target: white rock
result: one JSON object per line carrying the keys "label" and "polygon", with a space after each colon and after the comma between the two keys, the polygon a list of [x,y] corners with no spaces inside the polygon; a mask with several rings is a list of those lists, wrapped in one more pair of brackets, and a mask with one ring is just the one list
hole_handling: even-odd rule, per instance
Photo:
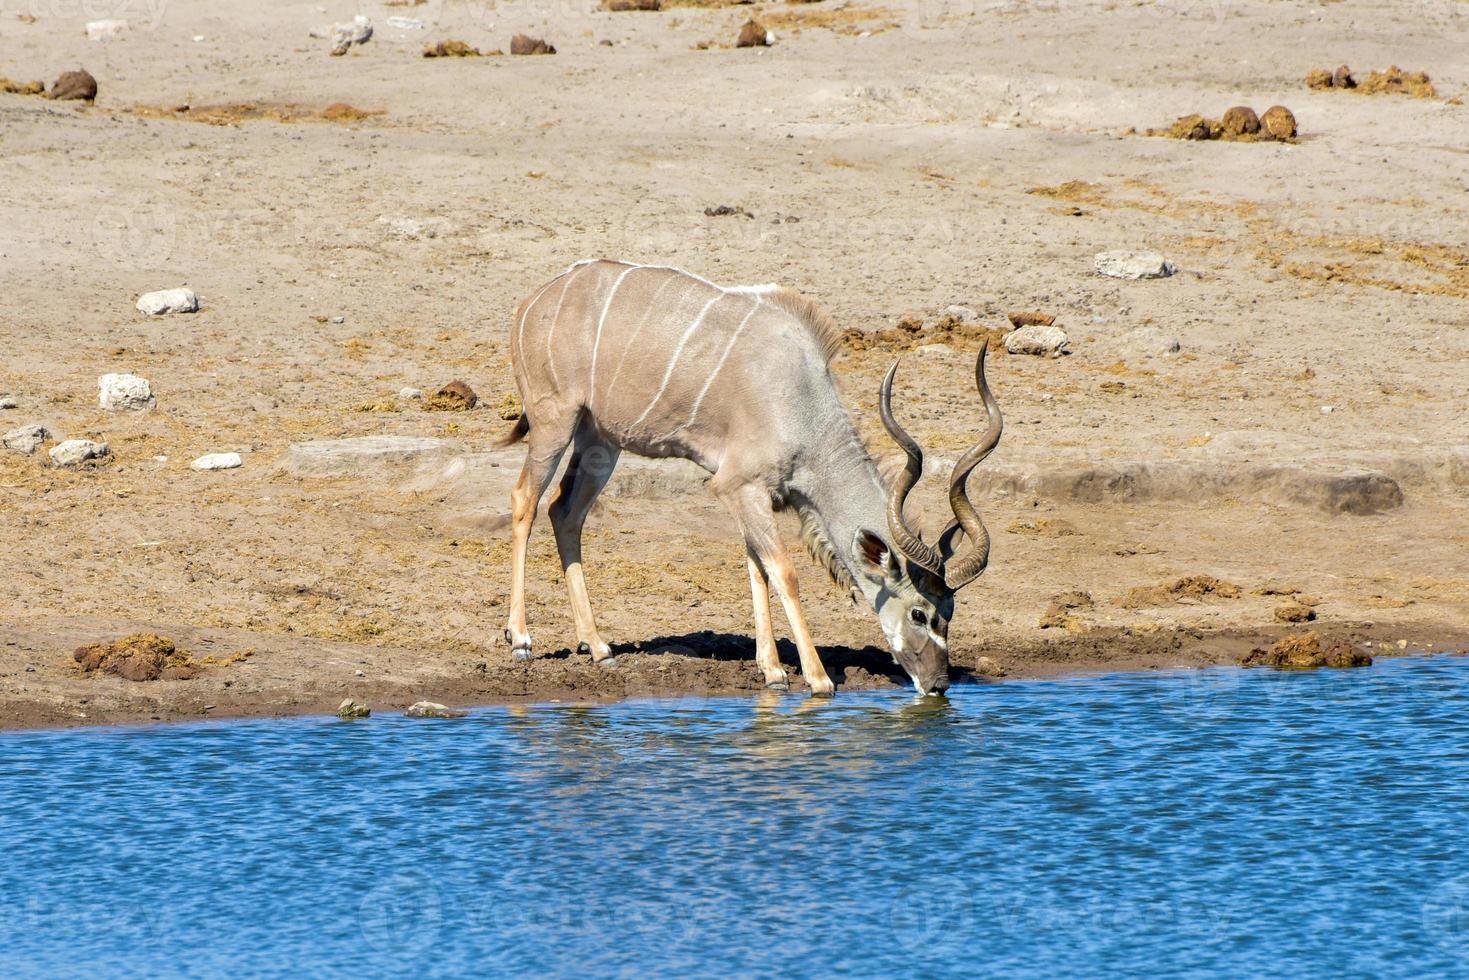
{"label": "white rock", "polygon": [[148,315],[161,315],[175,313],[191,313],[199,310],[199,301],[197,295],[189,288],[177,288],[146,293],[139,297],[135,308]]}
{"label": "white rock", "polygon": [[1094,264],[1096,272],[1104,276],[1133,280],[1171,277],[1176,271],[1176,267],[1157,253],[1144,251],[1129,251],[1123,250],[1098,253],[1095,257]]}
{"label": "white rock", "polygon": [[242,459],[239,453],[233,452],[207,454],[196,459],[190,465],[191,469],[198,471],[220,470],[237,468],[242,466]]}
{"label": "white rock", "polygon": [[413,18],[401,16],[389,16],[386,22],[391,27],[402,30],[420,30],[424,29],[424,25],[423,21]]}
{"label": "white rock", "polygon": [[1042,326],[1035,325],[1022,327],[1006,335],[1004,342],[1007,351],[1012,354],[1024,354],[1054,356],[1067,352],[1070,341],[1063,329],[1053,326]]}
{"label": "white rock", "polygon": [[53,465],[60,467],[73,467],[88,461],[100,459],[111,454],[107,444],[80,439],[69,439],[52,448],[49,453]]}
{"label": "white rock", "polygon": [[1140,327],[1123,335],[1116,341],[1120,353],[1136,356],[1161,356],[1177,353],[1180,349],[1180,343],[1177,338],[1154,327]]}
{"label": "white rock", "polygon": [[0,410],[9,410],[18,408],[18,403],[16,399],[6,396],[8,397],[0,397]]}
{"label": "white rock", "polygon": [[21,427],[6,433],[3,437],[3,445],[7,448],[26,454],[33,453],[43,443],[52,437],[50,432],[44,426],[36,424]]}
{"label": "white rock", "polygon": [[364,44],[373,36],[373,25],[367,16],[358,14],[351,22],[335,24],[332,29],[332,36],[334,44],[333,53],[338,54],[343,53],[354,44]]}
{"label": "white rock", "polygon": [[128,21],[121,19],[104,19],[86,23],[86,33],[89,39],[95,41],[104,41],[112,39],[129,27]]}
{"label": "white rock", "polygon": [[413,400],[420,399],[424,396],[422,390],[411,387],[403,387],[398,393],[398,397],[405,400]]}
{"label": "white rock", "polygon": [[140,410],[151,408],[156,404],[156,399],[152,394],[149,382],[141,377],[129,374],[107,374],[99,377],[99,406],[105,409]]}

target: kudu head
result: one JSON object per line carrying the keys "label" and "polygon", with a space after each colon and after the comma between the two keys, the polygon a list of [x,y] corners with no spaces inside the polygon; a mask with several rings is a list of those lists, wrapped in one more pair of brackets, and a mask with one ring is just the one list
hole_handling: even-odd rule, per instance
{"label": "kudu head", "polygon": [[[988,562],[991,542],[986,527],[966,494],[967,476],[996,448],[1002,432],[1002,416],[985,378],[985,350],[981,347],[976,364],[976,382],[989,422],[982,439],[958,459],[951,474],[949,496],[953,519],[931,547],[910,527],[904,514],[905,500],[922,473],[923,457],[921,446],[895,420],[891,406],[891,389],[899,364],[895,362],[880,385],[880,416],[889,434],[906,453],[906,464],[889,489],[887,505],[887,537],[866,529],[857,532],[853,550],[863,571],[880,589],[875,607],[895,658],[922,695],[939,694],[947,690],[949,661],[947,637],[956,592],[982,574]],[[967,537],[971,545],[962,555],[957,552],[961,537]]]}

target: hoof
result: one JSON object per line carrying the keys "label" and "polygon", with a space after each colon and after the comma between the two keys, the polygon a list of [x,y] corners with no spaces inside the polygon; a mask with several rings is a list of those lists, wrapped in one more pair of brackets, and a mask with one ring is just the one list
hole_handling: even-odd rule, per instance
{"label": "hoof", "polygon": [[597,666],[610,669],[618,667],[618,662],[616,656],[610,656],[594,662]]}
{"label": "hoof", "polygon": [[525,648],[518,648],[511,651],[512,659],[521,662],[527,662],[533,659],[533,653],[531,649]]}
{"label": "hoof", "polygon": [[768,690],[783,692],[788,692],[790,688],[788,681],[772,681],[765,685]]}
{"label": "hoof", "polygon": [[835,692],[834,684],[829,681],[826,684],[812,687],[811,692],[811,697],[829,698],[833,697]]}

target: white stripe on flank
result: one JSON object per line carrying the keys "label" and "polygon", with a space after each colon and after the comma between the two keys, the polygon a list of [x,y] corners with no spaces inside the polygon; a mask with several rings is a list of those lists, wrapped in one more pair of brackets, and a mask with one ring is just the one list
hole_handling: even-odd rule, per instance
{"label": "white stripe on flank", "polygon": [[541,287],[530,301],[526,305],[522,313],[518,327],[516,345],[516,351],[523,350],[523,338],[525,323],[529,316],[532,309],[546,291],[555,283],[556,279],[554,278]]}
{"label": "white stripe on flank", "polygon": [[647,303],[646,308],[624,350],[612,377],[605,390],[604,399],[606,405],[606,397],[610,397],[620,376],[628,354],[636,344],[638,338],[653,316],[658,309],[658,302],[664,290],[670,285],[679,281],[676,276],[666,276]]}
{"label": "white stripe on flank", "polygon": [[591,358],[590,377],[587,399],[589,408],[597,393],[596,382],[596,373],[600,343],[606,318],[616,294],[623,281],[631,272],[644,267],[637,265],[632,265],[620,274],[609,291],[602,311],[598,321]]}
{"label": "white stripe on flank", "polygon": [[575,277],[574,272],[581,265],[586,265],[591,263],[580,263],[569,268],[563,275],[564,279],[563,288],[559,296],[547,334],[546,349],[546,363],[551,377],[553,388],[559,388],[559,380],[554,366],[553,345],[553,339],[566,294],[570,284]]}
{"label": "white stripe on flank", "polygon": [[670,360],[658,390],[643,412],[633,424],[634,428],[644,421],[665,392],[678,361],[689,339],[702,323],[710,308],[727,294],[722,291],[708,301],[683,335]]}
{"label": "white stripe on flank", "polygon": [[702,403],[731,353],[742,332],[749,321],[762,305],[758,295],[756,295],[755,302],[751,309],[740,322],[727,344],[725,349],[695,401],[689,419],[671,432],[670,437],[690,426],[696,421]]}

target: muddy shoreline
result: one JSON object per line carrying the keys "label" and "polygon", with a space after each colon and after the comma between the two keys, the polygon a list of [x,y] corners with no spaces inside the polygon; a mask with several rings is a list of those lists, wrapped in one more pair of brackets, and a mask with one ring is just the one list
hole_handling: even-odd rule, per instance
{"label": "muddy shoreline", "polygon": [[[37,633],[0,629],[0,731],[7,731],[317,715],[332,716],[343,697],[367,703],[377,714],[397,714],[416,700],[433,700],[457,707],[566,701],[597,704],[634,698],[754,696],[764,693],[747,637],[704,632],[619,646],[617,668],[595,668],[586,656],[561,648],[522,666],[500,650],[482,659],[338,645],[315,667],[290,638],[256,637],[251,647],[241,645],[248,637],[217,631],[174,631],[219,656],[247,648],[255,652],[247,661],[207,670],[189,680],[132,681],[84,674],[47,640],[68,634],[67,626]],[[984,653],[961,651],[950,670],[955,686],[1121,672],[1145,672],[1233,665],[1253,648],[1266,646],[1301,627],[1233,628],[1211,631],[1185,627],[1145,632],[1114,628],[1001,637]],[[1469,630],[1438,624],[1311,624],[1324,638],[1348,640],[1379,658],[1425,654],[1469,653]],[[841,693],[908,687],[884,650],[869,648],[824,647],[823,658]],[[784,640],[780,650],[794,682],[789,698],[809,697],[799,677],[794,649]]]}

